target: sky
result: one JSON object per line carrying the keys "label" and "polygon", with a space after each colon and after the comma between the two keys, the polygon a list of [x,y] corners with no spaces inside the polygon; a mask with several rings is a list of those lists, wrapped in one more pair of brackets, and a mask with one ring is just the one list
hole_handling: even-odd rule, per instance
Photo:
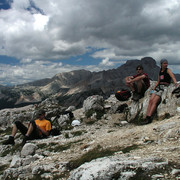
{"label": "sky", "polygon": [[175,73],[180,73],[180,67],[180,0],[77,0],[0,0],[0,85],[14,85],[21,84],[45,78],[50,78],[59,73],[81,69],[85,69],[93,72],[116,68],[123,64],[128,60],[141,59],[144,57],[151,57],[155,59],[158,66],[160,59],[165,58],[169,61],[169,68]]}

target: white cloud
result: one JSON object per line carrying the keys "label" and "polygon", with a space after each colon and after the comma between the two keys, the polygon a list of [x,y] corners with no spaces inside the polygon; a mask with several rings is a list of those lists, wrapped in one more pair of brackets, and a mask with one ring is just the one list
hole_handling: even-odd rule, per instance
{"label": "white cloud", "polygon": [[49,18],[47,16],[39,14],[34,14],[34,20],[35,18],[34,27],[35,32],[36,30],[43,31],[48,22]]}
{"label": "white cloud", "polygon": [[26,58],[28,59],[23,59],[19,62],[24,63],[31,63],[32,61],[32,59]]}
{"label": "white cloud", "polygon": [[106,58],[102,60],[99,65],[102,66],[106,66],[110,67],[114,66],[114,63],[113,62],[108,59],[110,58]]}
{"label": "white cloud", "polygon": [[[0,12],[0,26],[3,27],[0,33],[0,38],[4,49],[0,51],[1,54],[12,56],[22,59],[22,58],[43,59],[65,59],[71,56],[82,54],[86,52],[86,47],[105,48],[110,55],[113,49],[114,51],[114,58],[119,57],[123,58],[127,56],[132,58],[137,57],[141,57],[153,53],[155,59],[158,54],[160,49],[164,50],[164,48],[179,41],[179,30],[180,25],[179,21],[180,15],[179,6],[180,2],[175,0],[141,1],[108,0],[91,1],[77,0],[62,0],[42,1],[38,0],[33,2],[35,7],[31,6],[33,1],[14,0],[12,4],[12,9]],[[173,49],[169,49],[169,56],[173,55]],[[27,11],[27,8],[35,9],[30,11]],[[17,46],[13,46],[16,41]],[[44,15],[40,13],[44,11]],[[159,48],[154,48],[155,46]]]}
{"label": "white cloud", "polygon": [[[180,50],[180,31],[180,1],[176,0],[140,0],[136,1],[132,0],[90,0],[92,1],[84,0],[38,0],[34,1],[24,0],[14,0],[11,9],[0,11],[0,55],[5,55],[15,57],[22,60],[21,61],[27,69],[35,61],[51,61],[63,59],[64,60],[70,57],[81,55],[87,52],[89,48],[99,49],[91,57],[103,60],[96,69],[101,69],[103,65],[112,66],[114,62],[123,61],[127,59],[140,59],[146,56],[150,56],[157,60],[165,57],[170,60],[170,65],[179,64]],[[30,79],[33,79],[32,75],[28,74]],[[67,67],[62,67],[63,72]],[[72,65],[72,69],[77,68]],[[88,68],[86,66],[81,68]]]}
{"label": "white cloud", "polygon": [[[45,61],[34,61],[30,62],[32,61],[28,59],[23,61],[22,60],[22,64],[17,66],[15,65],[10,65],[0,64],[0,84],[5,85],[14,85],[21,84],[29,82],[36,80],[47,78],[51,78],[55,75],[61,72],[66,72],[74,70],[83,69],[89,70],[92,71],[99,71],[102,69],[99,67],[94,65],[88,66],[79,66],[65,65],[61,62]],[[8,81],[9,83],[9,84],[7,83]]]}

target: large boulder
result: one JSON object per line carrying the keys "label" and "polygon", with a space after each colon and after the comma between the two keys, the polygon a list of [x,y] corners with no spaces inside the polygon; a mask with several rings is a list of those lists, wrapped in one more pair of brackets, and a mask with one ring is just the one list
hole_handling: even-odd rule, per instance
{"label": "large boulder", "polygon": [[89,110],[93,109],[94,110],[103,110],[104,108],[104,100],[102,96],[96,95],[95,95],[88,97],[85,101],[84,99],[83,106],[83,111],[84,113],[88,111]]}
{"label": "large boulder", "polygon": [[131,179],[146,179],[150,178],[148,174],[151,174],[151,178],[154,179],[153,177],[159,172],[165,169],[169,162],[164,159],[159,158],[155,157],[150,157],[146,159],[140,159],[142,160],[132,158],[132,157],[128,158],[123,156],[113,156],[111,157],[107,157],[96,159],[82,165],[70,173],[70,178],[69,176],[68,180],[87,180],[99,179],[103,180],[120,179],[126,180]]}
{"label": "large boulder", "polygon": [[[175,88],[176,87],[172,84],[165,90],[164,91],[161,100],[161,101],[157,108],[156,116],[159,118],[170,116],[174,116],[177,112],[177,108],[180,103],[180,99],[173,95],[172,92]],[[132,100],[130,100],[131,102],[129,105],[129,109],[127,118],[128,122],[132,122],[135,120],[145,118],[147,111],[147,109],[151,95],[150,96],[150,91],[152,90],[155,85],[155,82],[151,82],[151,86],[150,87],[146,92],[144,98],[143,98],[136,102]]]}
{"label": "large boulder", "polygon": [[36,150],[38,147],[34,144],[30,143],[26,143],[23,147],[21,152],[21,156],[24,157],[28,156],[29,155],[34,155]]}
{"label": "large boulder", "polygon": [[14,122],[15,121],[27,122],[33,119],[35,112],[34,107],[31,105],[23,107],[19,108],[7,109],[0,110],[0,127],[7,127],[11,126]]}

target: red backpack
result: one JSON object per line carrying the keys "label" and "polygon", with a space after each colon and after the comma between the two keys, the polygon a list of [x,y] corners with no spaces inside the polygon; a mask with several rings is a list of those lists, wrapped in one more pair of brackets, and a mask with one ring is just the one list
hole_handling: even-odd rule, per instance
{"label": "red backpack", "polygon": [[121,89],[123,90],[118,91],[115,93],[115,97],[120,101],[127,101],[131,96],[131,92],[130,91],[126,89]]}

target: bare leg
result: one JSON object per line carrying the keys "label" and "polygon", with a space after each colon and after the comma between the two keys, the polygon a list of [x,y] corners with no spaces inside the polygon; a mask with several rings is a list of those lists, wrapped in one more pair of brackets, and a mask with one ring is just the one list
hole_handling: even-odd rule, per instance
{"label": "bare leg", "polygon": [[160,96],[153,94],[151,95],[153,96],[151,96],[147,110],[147,116],[152,116],[156,109],[157,105],[157,104],[160,100]]}
{"label": "bare leg", "polygon": [[157,107],[157,105],[161,98],[159,98],[161,97],[155,94],[152,94],[150,99],[149,102],[147,110],[146,117],[145,121],[140,124],[143,125],[148,124],[152,122],[152,116],[154,113]]}
{"label": "bare leg", "polygon": [[126,77],[125,79],[126,85],[127,86],[133,91],[135,91],[134,84],[135,83],[128,83],[129,79],[130,80],[132,79],[130,77]]}
{"label": "bare leg", "polygon": [[17,128],[15,124],[12,129],[12,131],[11,136],[15,137],[16,134],[18,129]]}
{"label": "bare leg", "polygon": [[150,98],[147,110],[147,115],[148,113],[149,111],[150,113],[150,111],[154,97],[155,97],[155,94],[152,94]]}

